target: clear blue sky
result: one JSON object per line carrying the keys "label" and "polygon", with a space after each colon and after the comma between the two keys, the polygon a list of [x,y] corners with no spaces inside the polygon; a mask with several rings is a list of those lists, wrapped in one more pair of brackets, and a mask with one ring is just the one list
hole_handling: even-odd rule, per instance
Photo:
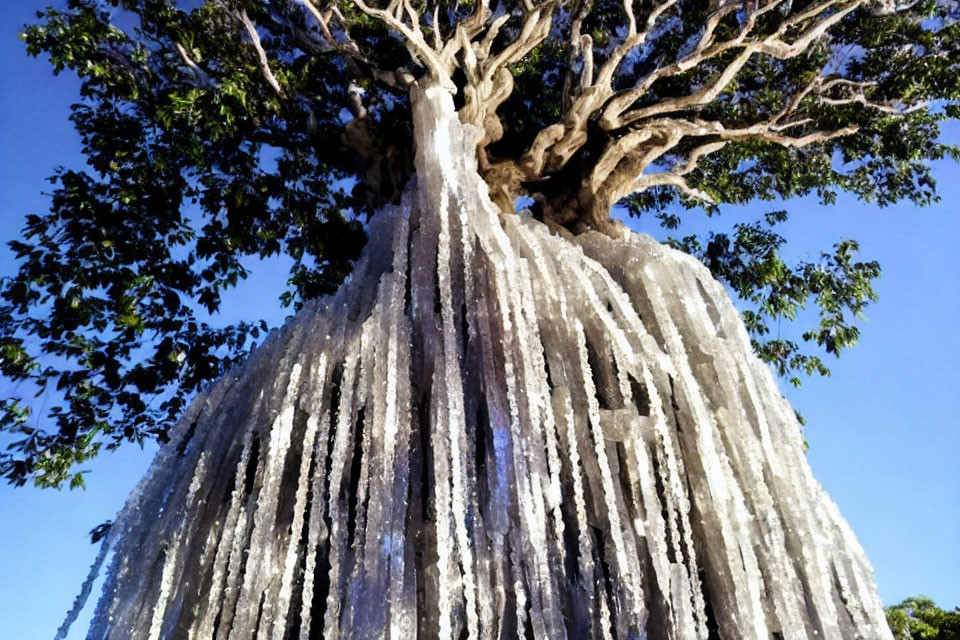
{"label": "clear blue sky", "polygon": [[[906,204],[881,210],[846,198],[826,209],[811,200],[727,210],[713,227],[728,227],[738,220],[751,220],[773,208],[788,208],[793,214],[785,229],[790,242],[789,256],[813,258],[841,237],[860,240],[863,256],[880,261],[885,272],[877,287],[881,301],[869,309],[860,345],[831,363],[832,378],[807,380],[802,390],[786,389],[789,397],[808,419],[809,459],[816,476],[839,505],[871,559],[884,603],[925,592],[943,606],[960,605],[960,325],[960,167],[944,163],[936,168],[943,203],[921,210]],[[130,448],[92,463],[87,492],[0,488],[0,637],[16,640],[51,639],[77,592],[97,551],[88,541],[87,531],[113,516],[145,469],[152,453]],[[78,82],[70,75],[54,78],[45,62],[27,58],[16,33],[46,1],[23,0],[5,3],[0,20],[0,243],[17,236],[24,214],[46,210],[46,178],[57,165],[81,167],[80,144],[67,119],[69,105],[78,95]],[[263,292],[283,285],[284,270],[272,267],[234,291],[221,318],[226,323],[252,308],[276,324],[284,312],[264,301]],[[5,245],[0,250],[0,274],[10,274],[13,263]],[[945,139],[960,143],[960,126],[948,127]],[[10,390],[0,382],[0,395]]]}

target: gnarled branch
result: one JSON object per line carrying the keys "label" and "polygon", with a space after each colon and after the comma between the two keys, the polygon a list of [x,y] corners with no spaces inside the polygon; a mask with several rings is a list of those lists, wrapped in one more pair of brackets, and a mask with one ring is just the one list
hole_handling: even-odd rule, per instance
{"label": "gnarled branch", "polygon": [[267,82],[276,94],[281,98],[285,97],[284,91],[269,65],[269,60],[256,27],[245,10],[231,13],[241,23],[251,42],[258,56],[260,70]]}

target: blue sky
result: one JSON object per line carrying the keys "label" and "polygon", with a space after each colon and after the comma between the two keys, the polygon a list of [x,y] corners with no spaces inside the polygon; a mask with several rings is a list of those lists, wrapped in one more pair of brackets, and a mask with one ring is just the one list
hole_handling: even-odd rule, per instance
{"label": "blue sky", "polygon": [[[793,214],[784,229],[792,259],[812,258],[841,238],[859,239],[863,256],[881,261],[884,272],[876,287],[881,300],[869,308],[860,345],[831,362],[832,378],[808,380],[799,391],[782,384],[789,398],[808,420],[809,459],[815,475],[842,509],[872,561],[883,601],[889,604],[918,593],[927,593],[943,606],[960,606],[960,373],[960,284],[960,167],[945,162],[936,168],[943,202],[921,210],[907,204],[881,209],[845,197],[834,207],[820,207],[813,199],[725,210],[722,218],[698,222],[693,230],[730,227],[734,222],[754,219],[771,209],[786,208]],[[86,532],[114,515],[147,466],[152,452],[130,447],[93,462],[87,491],[56,491],[0,486],[0,635],[18,640],[51,639],[84,579],[97,550],[89,544]],[[78,95],[78,82],[68,74],[55,79],[44,61],[27,58],[16,33],[45,2],[23,1],[6,3],[0,15],[0,157],[0,243],[17,236],[24,214],[46,210],[47,177],[57,165],[81,167],[80,144],[67,119],[69,105]],[[232,293],[221,317],[225,322],[252,308],[276,324],[285,313],[261,293],[282,286],[286,274],[276,267],[261,270]],[[0,247],[0,274],[10,274],[14,264],[5,246]],[[960,125],[946,128],[944,139],[960,144]],[[10,390],[0,381],[0,395]]]}

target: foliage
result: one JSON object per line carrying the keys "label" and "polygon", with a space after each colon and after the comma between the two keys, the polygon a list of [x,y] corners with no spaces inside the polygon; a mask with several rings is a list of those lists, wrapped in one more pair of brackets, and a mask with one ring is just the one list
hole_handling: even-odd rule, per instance
{"label": "foliage", "polygon": [[[697,257],[706,264],[717,278],[726,283],[752,308],[743,311],[742,316],[747,329],[755,338],[753,342],[756,352],[783,376],[795,371],[811,374],[829,375],[829,370],[818,356],[802,353],[796,341],[778,338],[762,339],[770,333],[770,326],[782,318],[795,321],[798,312],[812,296],[819,310],[819,322],[816,328],[805,331],[802,340],[814,342],[828,353],[836,355],[858,341],[859,331],[847,313],[860,318],[867,303],[878,299],[871,282],[881,274],[878,262],[857,262],[853,257],[858,248],[856,241],[846,240],[834,245],[832,253],[822,253],[818,262],[803,262],[792,267],[787,265],[779,253],[785,239],[773,230],[775,225],[786,220],[786,211],[767,213],[764,221],[751,224],[736,224],[732,234],[711,233],[705,247],[695,235],[668,243]],[[789,382],[800,387],[801,380],[794,375]]]}
{"label": "foliage", "polygon": [[960,640],[960,606],[951,611],[947,611],[940,608],[929,597],[919,596],[906,599],[898,605],[887,607],[887,620],[893,633],[895,640]]}
{"label": "foliage", "polygon": [[[700,0],[645,2],[551,0],[530,11],[531,3],[427,1],[392,5],[391,13],[361,1],[263,0],[66,0],[64,9],[44,9],[22,35],[30,55],[47,57],[56,73],[70,70],[83,80],[71,118],[83,142],[88,167],[56,169],[49,212],[27,215],[22,238],[11,244],[20,268],[0,282],[0,374],[18,385],[14,396],[0,401],[0,429],[13,437],[0,458],[0,473],[11,482],[82,486],[75,464],[125,442],[161,441],[193,394],[244,355],[265,326],[256,319],[222,328],[206,317],[258,259],[283,254],[293,258],[288,289],[275,294],[292,307],[336,289],[365,242],[364,215],[398,193],[415,143],[407,88],[417,78],[448,73],[464,116],[489,133],[477,151],[484,177],[512,197],[527,195],[544,211],[607,212],[618,200],[630,212],[676,228],[694,207],[715,215],[719,206],[815,194],[827,204],[842,190],[882,205],[906,199],[923,206],[937,199],[929,163],[959,152],[938,141],[940,121],[960,115],[960,28],[956,3],[922,0],[903,8],[864,0],[774,0],[756,5]],[[761,223],[737,225],[730,233],[674,241],[702,260],[751,306],[744,316],[760,354],[797,384],[799,373],[826,373],[821,357],[800,344],[770,337],[771,327],[813,300],[820,318],[803,339],[835,354],[857,341],[855,319],[874,296],[877,263],[855,259],[856,242],[840,242],[817,261],[788,266],[779,254],[784,239],[773,229],[784,217],[777,213]],[[790,55],[776,53],[827,22],[830,28]],[[31,416],[31,394],[56,396],[45,415]],[[772,46],[742,60],[737,51],[762,41]],[[649,26],[642,42],[633,39],[628,24]],[[612,106],[640,86],[646,87],[612,113]],[[460,42],[487,57],[473,61]],[[608,165],[614,168],[602,181],[595,171]]]}

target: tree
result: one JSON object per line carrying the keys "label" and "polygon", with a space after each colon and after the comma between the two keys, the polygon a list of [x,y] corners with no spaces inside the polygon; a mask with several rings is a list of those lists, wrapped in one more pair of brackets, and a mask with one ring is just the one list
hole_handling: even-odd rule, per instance
{"label": "tree", "polygon": [[887,608],[887,618],[894,635],[895,640],[951,640],[955,638],[960,638],[960,609],[956,608],[952,611],[946,611],[936,606],[932,599],[921,596],[906,599],[899,604]]}
{"label": "tree", "polygon": [[[90,161],[89,171],[58,169],[50,213],[28,216],[23,242],[13,243],[22,268],[3,285],[2,372],[27,390],[27,396],[3,400],[2,427],[21,436],[0,459],[0,471],[13,483],[82,484],[74,464],[125,441],[162,440],[193,392],[228,369],[263,328],[255,321],[217,330],[197,318],[197,304],[214,313],[222,291],[245,276],[242,257],[285,253],[295,258],[284,303],[293,306],[336,289],[364,244],[363,212],[397,198],[413,166],[408,86],[422,73],[457,84],[461,118],[485,130],[477,150],[480,171],[504,210],[520,195],[532,196],[537,217],[563,229],[611,228],[610,207],[620,200],[633,215],[655,215],[671,228],[680,223],[675,205],[696,207],[816,193],[828,204],[841,189],[884,204],[906,197],[921,205],[936,197],[926,162],[956,151],[937,142],[937,121],[956,115],[956,30],[952,3],[920,2],[900,10],[880,4],[771,4],[750,13],[735,3],[671,3],[624,7],[618,2],[525,6],[460,4],[433,7],[402,7],[398,18],[369,5],[319,6],[298,1],[264,3],[210,2],[189,11],[168,2],[70,2],[66,11],[50,10],[23,34],[31,54],[48,53],[55,70],[74,69],[85,83],[73,116]],[[778,254],[783,241],[773,228],[786,214],[774,213],[762,224],[739,226],[732,234],[677,240],[754,307],[743,314],[759,353],[783,374],[829,372],[817,354],[768,335],[772,321],[792,317],[812,296],[821,310],[819,323],[803,336],[835,355],[858,339],[854,318],[872,298],[879,265],[855,260],[856,242],[843,241],[816,263],[787,266]],[[64,397],[47,411],[49,428],[28,427],[29,392],[54,388]]]}
{"label": "tree", "polygon": [[[472,428],[473,472],[497,457],[498,440],[475,431],[497,410],[532,419],[518,398],[439,408],[429,389],[457,398],[454,352],[502,367],[557,390],[562,379],[587,392],[575,408],[614,442],[645,417],[657,422],[672,408],[678,435],[687,413],[700,411],[692,430],[707,418],[690,387],[676,391],[669,370],[627,370],[617,328],[590,324],[614,310],[620,286],[638,313],[650,288],[611,263],[614,251],[635,262],[655,248],[616,245],[621,232],[609,213],[613,203],[675,225],[672,209],[814,193],[829,203],[840,188],[883,203],[906,197],[921,204],[935,197],[926,162],[957,152],[937,142],[937,121],[957,115],[956,6],[929,1],[900,6],[854,1],[742,3],[413,3],[209,2],[188,10],[163,1],[122,2],[116,15],[103,3],[75,0],[25,32],[29,50],[84,77],[83,99],[72,116],[86,143],[91,172],[60,171],[50,214],[28,218],[25,242],[15,244],[22,270],[3,287],[3,373],[41,388],[57,386],[65,400],[49,413],[57,432],[28,428],[22,399],[5,401],[4,427],[23,436],[0,461],[10,481],[58,484],[71,477],[74,463],[125,440],[166,439],[192,393],[227,369],[262,328],[253,323],[217,331],[198,321],[192,301],[215,311],[221,291],[243,276],[242,256],[287,252],[296,259],[285,301],[297,307],[338,287],[364,242],[362,215],[377,210],[382,234],[360,274],[344,322],[352,328],[374,309],[372,296],[399,295],[373,254],[400,256],[398,204],[441,257],[404,271],[411,300],[431,300],[445,331],[430,333],[426,317],[410,311],[415,348],[406,356],[439,366],[444,381],[415,380],[407,398],[435,430],[440,410]],[[599,572],[575,624],[613,624],[620,635],[640,631],[627,621],[633,606],[648,610],[651,628],[731,633],[746,624],[784,634],[875,625],[877,607],[855,547],[838,516],[821,514],[839,545],[857,559],[846,569],[831,565],[837,584],[855,576],[857,595],[839,588],[848,613],[789,625],[796,596],[780,591],[782,612],[751,611],[756,583],[723,574],[733,539],[712,540],[702,521],[726,522],[688,477],[693,506],[682,504],[687,488],[644,485],[665,502],[664,530],[686,538],[650,555],[648,570],[664,581],[641,599],[619,591],[632,562],[604,555],[605,544],[621,549],[619,525],[564,512]],[[823,363],[791,342],[762,340],[771,319],[792,316],[812,295],[821,309],[820,323],[804,337],[835,353],[857,339],[849,317],[870,301],[877,265],[854,260],[855,243],[842,243],[818,263],[787,267],[777,253],[782,240],[772,228],[785,214],[771,214],[763,225],[740,226],[733,235],[677,241],[756,306],[744,315],[759,352],[781,370],[823,371]],[[473,242],[512,265],[515,255],[497,244],[497,211],[508,216],[519,196],[531,197],[534,218],[614,274],[607,280],[568,285],[587,297],[600,290],[610,309],[577,310],[572,334],[542,335],[544,357],[512,362],[492,343],[480,350],[474,294],[516,327],[531,322],[514,303],[471,291]],[[595,441],[584,480],[593,500],[618,494],[597,431],[568,437]],[[342,484],[352,546],[362,510],[364,453]],[[719,327],[728,310],[705,281],[679,264],[689,299],[702,299]],[[528,620],[535,635],[561,622],[543,613],[547,595],[531,593],[530,616],[515,593],[515,632]],[[253,456],[250,494],[281,490],[252,449],[254,440],[224,453],[231,461]],[[364,452],[364,405],[327,428],[342,455],[352,432]],[[671,438],[689,467],[695,464],[685,437],[664,432],[652,464],[672,464]],[[553,238],[540,247],[589,280],[592,267]],[[474,478],[452,457],[450,497],[422,496],[425,505],[454,500]],[[340,411],[347,360],[330,363],[328,411]],[[539,237],[513,217],[503,219],[513,237],[530,240],[522,259],[537,262]],[[758,562],[763,571],[808,572],[775,564],[804,543],[788,536],[777,553]],[[289,361],[273,359],[297,334],[290,328],[261,359],[296,380]],[[460,603],[443,570],[423,593]],[[452,201],[477,216],[439,223],[424,212],[446,210]],[[550,472],[568,502],[575,481],[566,461]],[[185,457],[200,419],[189,418],[172,446]],[[469,536],[458,527],[449,540],[468,574]],[[477,629],[467,605],[466,618],[417,620],[429,629],[461,624]],[[481,377],[461,381],[490,393],[498,374],[482,367]],[[182,500],[194,505],[189,479],[201,474],[178,466]],[[182,534],[166,527],[151,544],[181,548]],[[780,417],[779,401],[763,381],[762,406]],[[430,441],[410,458],[428,470]],[[694,599],[689,616],[669,582]],[[695,547],[707,555],[703,578],[696,575]],[[706,363],[692,354],[691,386]],[[489,265],[477,290],[496,285]],[[412,264],[425,248],[413,243],[406,250]],[[244,500],[239,482],[220,490]],[[580,359],[581,373],[567,372],[565,362]],[[819,606],[832,612],[828,585]],[[682,472],[670,470],[661,478],[679,482]],[[383,311],[387,326],[407,325]],[[636,452],[614,448],[624,463]],[[502,345],[515,338],[500,326]],[[293,419],[299,434],[311,424]]]}

